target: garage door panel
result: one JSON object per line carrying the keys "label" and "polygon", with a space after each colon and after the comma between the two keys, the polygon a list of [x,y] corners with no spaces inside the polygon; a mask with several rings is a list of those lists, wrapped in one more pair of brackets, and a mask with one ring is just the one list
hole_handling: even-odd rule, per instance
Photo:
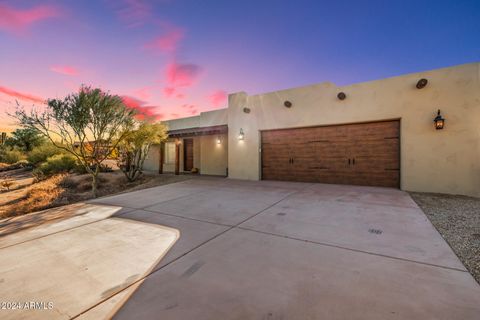
{"label": "garage door panel", "polygon": [[312,130],[315,134],[315,139],[318,140],[342,141],[347,141],[348,139],[348,131],[346,127],[344,126],[327,126],[325,127],[320,127],[312,128]]}
{"label": "garage door panel", "polygon": [[399,170],[399,165],[398,161],[393,160],[384,158],[385,159],[371,158],[355,158],[354,172],[381,172],[390,170]]}
{"label": "garage door panel", "polygon": [[356,172],[348,177],[349,184],[356,185],[374,186],[387,187],[391,187],[398,188],[397,178],[398,180],[399,171],[384,171],[382,172]]}
{"label": "garage door panel", "polygon": [[318,142],[312,143],[315,154],[315,158],[318,160],[326,158],[347,158],[346,156],[351,143],[348,141],[325,141],[323,142]]}
{"label": "garage door panel", "polygon": [[353,140],[383,139],[386,138],[399,138],[399,121],[389,121],[387,122],[368,123],[354,124],[348,125],[348,133],[349,137]]}
{"label": "garage door panel", "polygon": [[399,151],[400,147],[399,134],[399,121],[386,121],[386,122],[354,124],[334,126],[279,130],[262,132],[262,179],[315,182],[364,185],[395,187],[399,187],[400,169]]}
{"label": "garage door panel", "polygon": [[324,158],[314,162],[311,164],[310,169],[326,171],[334,172],[344,172],[349,171],[348,163],[346,159],[342,158],[338,158],[332,157],[330,158]]}
{"label": "garage door panel", "polygon": [[383,157],[395,157],[398,155],[399,145],[399,139],[382,139],[380,140],[367,140],[352,142],[350,146],[350,154],[354,157],[369,157],[367,156],[376,157],[380,156]]}

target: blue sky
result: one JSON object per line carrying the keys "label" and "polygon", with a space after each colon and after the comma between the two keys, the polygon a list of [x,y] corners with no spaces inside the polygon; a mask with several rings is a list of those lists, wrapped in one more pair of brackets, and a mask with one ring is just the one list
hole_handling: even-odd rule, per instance
{"label": "blue sky", "polygon": [[[0,1],[0,109],[11,109],[15,99],[36,104],[42,99],[60,97],[77,89],[81,83],[97,86],[126,97],[132,105],[164,119],[193,115],[203,111],[226,107],[226,93],[244,91],[252,94],[272,91],[326,81],[342,85],[460,64],[480,61],[480,1],[216,1],[164,0],[42,1]],[[5,128],[11,125],[4,116],[0,116],[0,127]]]}

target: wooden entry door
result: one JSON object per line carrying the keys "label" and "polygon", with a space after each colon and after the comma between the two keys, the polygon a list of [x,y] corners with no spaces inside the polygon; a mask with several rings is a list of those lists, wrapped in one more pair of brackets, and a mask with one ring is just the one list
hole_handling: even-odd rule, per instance
{"label": "wooden entry door", "polygon": [[399,143],[399,121],[386,121],[380,122],[306,128],[262,131],[262,179],[348,184],[394,187],[399,187],[400,176]]}
{"label": "wooden entry door", "polygon": [[193,139],[184,139],[184,171],[191,171],[193,168]]}

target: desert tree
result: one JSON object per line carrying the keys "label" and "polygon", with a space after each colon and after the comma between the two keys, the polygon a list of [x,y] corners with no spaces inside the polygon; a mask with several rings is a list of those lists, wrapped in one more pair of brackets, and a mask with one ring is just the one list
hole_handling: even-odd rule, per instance
{"label": "desert tree", "polygon": [[5,145],[12,147],[17,147],[22,150],[28,152],[32,151],[33,148],[39,146],[45,142],[45,138],[41,134],[36,128],[18,128],[12,132],[10,137],[6,139]]}
{"label": "desert tree", "polygon": [[135,130],[133,130],[120,142],[118,150],[119,152],[119,167],[124,173],[127,179],[131,182],[137,179],[142,174],[144,162],[149,152],[150,148],[153,144],[158,144],[163,142],[168,138],[166,125],[159,123],[153,123],[146,121],[142,122],[138,123]]}
{"label": "desert tree", "polygon": [[30,128],[38,131],[55,146],[73,155],[92,177],[92,195],[97,198],[98,177],[102,164],[117,147],[120,142],[129,134],[133,126],[135,112],[125,106],[121,97],[105,92],[100,89],[82,86],[78,93],[71,94],[62,99],[49,99],[44,110],[34,108],[27,112],[24,107],[18,106],[14,116],[24,128]]}

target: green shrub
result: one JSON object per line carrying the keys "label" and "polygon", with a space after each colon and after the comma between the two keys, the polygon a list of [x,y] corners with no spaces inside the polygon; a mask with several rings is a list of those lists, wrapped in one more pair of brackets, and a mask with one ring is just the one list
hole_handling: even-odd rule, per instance
{"label": "green shrub", "polygon": [[46,161],[48,158],[58,154],[64,154],[64,151],[54,146],[54,145],[50,143],[46,143],[42,145],[35,148],[28,154],[27,159],[31,164],[36,165]]}
{"label": "green shrub", "polygon": [[20,160],[13,165],[16,166],[20,168],[32,168],[32,166],[28,160],[24,159]]}
{"label": "green shrub", "polygon": [[25,159],[25,155],[21,151],[14,149],[12,150],[3,150],[3,151],[0,156],[0,162],[3,162],[9,164],[13,164],[21,160]]}
{"label": "green shrub", "polygon": [[68,172],[76,168],[77,164],[76,160],[73,156],[66,154],[58,154],[48,158],[48,159],[34,170],[34,175],[37,176],[37,175],[42,176],[47,176],[58,173]]}

